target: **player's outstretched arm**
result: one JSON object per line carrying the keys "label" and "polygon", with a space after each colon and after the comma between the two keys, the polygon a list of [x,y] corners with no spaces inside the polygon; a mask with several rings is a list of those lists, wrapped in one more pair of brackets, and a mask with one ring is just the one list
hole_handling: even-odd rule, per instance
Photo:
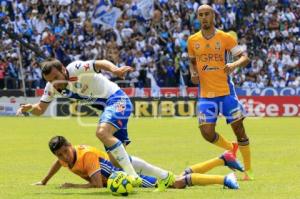
{"label": "player's outstretched arm", "polygon": [[90,182],[86,184],[77,184],[69,183],[65,183],[61,185],[61,188],[102,188],[103,186],[101,175],[98,171],[97,173],[93,174],[90,178]]}
{"label": "player's outstretched arm", "polygon": [[47,174],[42,180],[38,182],[33,184],[34,185],[46,185],[49,180],[58,172],[61,167],[61,165],[59,161],[58,160],[54,162]]}
{"label": "player's outstretched arm", "polygon": [[101,70],[105,70],[110,72],[114,74],[119,77],[119,78],[124,79],[127,72],[132,72],[133,70],[134,69],[129,66],[126,66],[118,67],[114,64],[111,62],[107,60],[96,60],[95,63],[95,68],[96,72],[100,72]]}
{"label": "player's outstretched arm", "polygon": [[40,101],[39,103],[33,104],[29,104],[21,105],[21,106],[17,111],[16,115],[20,116],[21,115],[26,112],[29,113],[29,112],[33,114],[34,115],[39,116],[43,114],[47,109],[49,105],[49,103],[45,103]]}

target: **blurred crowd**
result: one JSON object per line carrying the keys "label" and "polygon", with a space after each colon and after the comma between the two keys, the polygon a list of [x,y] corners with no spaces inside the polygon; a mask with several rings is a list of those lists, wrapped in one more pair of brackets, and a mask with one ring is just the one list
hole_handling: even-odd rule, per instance
{"label": "blurred crowd", "polygon": [[[47,56],[57,57],[65,66],[73,60],[108,59],[119,66],[126,65],[134,67],[135,71],[127,76],[125,80],[117,82],[122,86],[149,87],[154,84],[160,87],[192,86],[189,77],[187,47],[187,38],[200,29],[201,25],[197,19],[196,11],[200,4],[210,3],[217,12],[216,25],[219,29],[233,32],[239,39],[239,43],[247,52],[252,61],[248,66],[234,71],[233,79],[237,86],[246,88],[300,86],[300,67],[299,63],[300,49],[300,5],[298,0],[206,0],[154,0],[154,9],[153,16],[150,20],[144,19],[136,9],[137,0],[16,0],[0,0],[1,4],[0,16],[1,22],[1,27],[20,36],[24,42],[36,46]],[[0,31],[0,89],[22,88],[23,84],[28,88],[41,88],[45,85],[39,64],[42,58],[32,51],[12,39],[5,33]],[[108,28],[92,22],[94,11],[100,1],[104,2],[109,6],[116,6],[123,11],[117,23],[115,28]],[[118,80],[110,74],[104,74],[114,80]],[[25,82],[21,82],[24,76]],[[21,71],[20,62],[23,67]]]}

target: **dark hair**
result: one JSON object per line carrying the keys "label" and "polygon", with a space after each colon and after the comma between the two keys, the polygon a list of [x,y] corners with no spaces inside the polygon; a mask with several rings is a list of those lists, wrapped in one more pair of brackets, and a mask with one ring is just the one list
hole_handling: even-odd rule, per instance
{"label": "dark hair", "polygon": [[52,59],[47,59],[47,60],[42,62],[41,65],[42,74],[45,75],[51,74],[50,73],[53,67],[55,67],[58,71],[62,71],[62,64],[59,60],[55,59],[50,58]]}
{"label": "dark hair", "polygon": [[62,136],[56,136],[52,138],[51,138],[48,144],[50,149],[53,154],[63,146],[67,146],[71,144],[66,140],[67,139]]}

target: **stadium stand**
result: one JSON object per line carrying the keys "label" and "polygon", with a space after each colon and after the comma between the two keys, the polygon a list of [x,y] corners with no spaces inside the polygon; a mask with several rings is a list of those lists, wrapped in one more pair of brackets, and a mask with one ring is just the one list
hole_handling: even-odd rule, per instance
{"label": "stadium stand", "polygon": [[[181,85],[192,86],[189,76],[187,49],[187,39],[189,35],[199,30],[200,26],[195,14],[199,4],[210,3],[216,11],[217,15],[216,23],[218,28],[228,31],[237,36],[241,45],[246,49],[252,61],[247,67],[236,70],[233,76],[237,86],[246,88],[283,87],[300,87],[300,64],[299,60],[300,52],[300,5],[298,0],[255,0],[251,1],[241,0],[214,1],[204,0],[155,0],[152,20],[145,20],[137,10],[135,4],[125,0],[121,1],[100,0],[100,2],[84,0],[77,1],[65,0],[21,0],[17,1],[1,0],[1,11],[0,15],[2,27],[20,35],[25,42],[35,44],[48,56],[57,57],[65,66],[73,60],[104,59],[108,59],[120,66],[127,65],[134,67],[135,71],[127,76],[125,81],[119,82],[122,87],[134,86],[138,88],[149,87],[154,83],[161,87],[177,87]],[[25,85],[27,89],[43,88],[45,83],[42,78],[39,63],[42,59],[29,49],[21,47],[22,66],[24,70],[20,70],[18,62],[20,57],[18,53],[19,44],[4,33],[0,31],[0,89],[17,89],[22,88],[22,74],[25,78]],[[114,28],[109,28],[92,22],[93,15],[101,2],[111,7],[116,5],[123,11]],[[118,80],[114,77],[106,74],[110,79]]]}

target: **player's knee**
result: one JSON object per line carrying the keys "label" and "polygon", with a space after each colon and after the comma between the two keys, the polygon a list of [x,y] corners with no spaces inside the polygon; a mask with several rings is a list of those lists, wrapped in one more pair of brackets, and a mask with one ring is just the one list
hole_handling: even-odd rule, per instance
{"label": "player's knee", "polygon": [[103,141],[107,140],[110,135],[105,129],[100,127],[101,128],[98,128],[96,132],[96,136],[103,142]]}
{"label": "player's knee", "polygon": [[216,135],[214,134],[217,134],[213,131],[209,130],[201,130],[201,135],[202,133],[203,138],[209,142],[213,142],[215,139]]}
{"label": "player's knee", "polygon": [[211,125],[202,125],[198,128],[200,128],[201,133],[203,137],[203,138],[209,142],[213,142],[215,139],[216,138],[215,127]]}

